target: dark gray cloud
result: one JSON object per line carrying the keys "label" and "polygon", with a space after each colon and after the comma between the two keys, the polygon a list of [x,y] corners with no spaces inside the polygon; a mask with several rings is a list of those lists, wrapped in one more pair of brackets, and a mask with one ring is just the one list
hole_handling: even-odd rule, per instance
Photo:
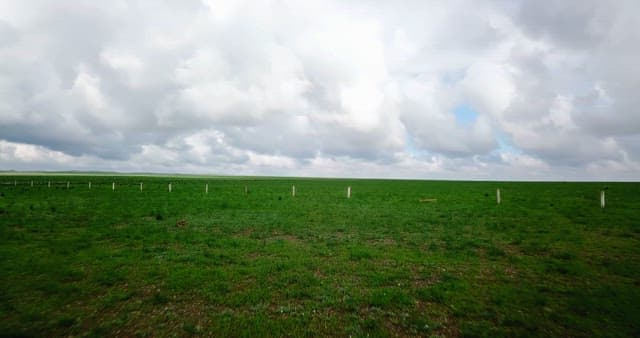
{"label": "dark gray cloud", "polygon": [[551,2],[533,1],[523,1],[518,14],[517,20],[528,34],[537,39],[549,39],[553,44],[565,47],[591,50],[595,46],[608,37],[609,33],[616,21],[616,16],[623,10],[632,9],[632,2],[623,3],[619,1],[605,2],[594,0],[587,0],[581,1],[571,0],[569,1],[555,1]]}

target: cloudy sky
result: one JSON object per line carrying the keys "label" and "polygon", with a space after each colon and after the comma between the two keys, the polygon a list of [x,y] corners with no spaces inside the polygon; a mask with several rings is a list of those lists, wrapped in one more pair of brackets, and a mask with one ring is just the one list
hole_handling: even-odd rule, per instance
{"label": "cloudy sky", "polygon": [[565,1],[460,1],[311,0],[92,1],[0,0],[0,170],[94,170],[138,172],[447,179],[640,180],[640,2],[587,0]]}

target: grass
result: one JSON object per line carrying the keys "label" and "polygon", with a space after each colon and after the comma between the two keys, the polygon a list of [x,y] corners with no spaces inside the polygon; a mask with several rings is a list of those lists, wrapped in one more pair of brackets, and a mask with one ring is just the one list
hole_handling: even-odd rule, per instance
{"label": "grass", "polygon": [[[17,336],[331,336],[640,336],[640,183],[607,183],[607,208],[599,208],[599,192],[606,187],[604,183],[520,183],[260,178],[239,178],[96,176],[0,176],[0,281],[0,336]],[[501,188],[502,204],[495,204],[495,188]],[[346,199],[346,186],[352,186],[352,199]],[[296,197],[290,196],[293,183],[296,187]],[[203,191],[208,181],[209,193]]]}

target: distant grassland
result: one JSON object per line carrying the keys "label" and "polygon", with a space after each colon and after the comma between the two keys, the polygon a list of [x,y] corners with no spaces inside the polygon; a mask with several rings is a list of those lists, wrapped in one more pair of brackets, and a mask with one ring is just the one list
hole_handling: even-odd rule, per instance
{"label": "distant grassland", "polygon": [[[250,336],[585,336],[640,336],[640,183],[522,183],[377,180],[206,178],[186,177],[34,176],[0,175],[0,336]],[[599,193],[606,188],[607,208],[600,209]],[[496,205],[496,187],[501,189],[502,204]],[[346,186],[352,186],[352,199],[346,199]],[[296,185],[296,197],[291,197],[291,186]]]}

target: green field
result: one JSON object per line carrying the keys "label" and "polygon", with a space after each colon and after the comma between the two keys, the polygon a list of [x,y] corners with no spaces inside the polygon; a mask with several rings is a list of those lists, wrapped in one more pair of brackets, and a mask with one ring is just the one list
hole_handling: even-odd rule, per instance
{"label": "green field", "polygon": [[[94,176],[7,176],[0,176],[0,336],[13,336],[264,336],[640,336],[640,183],[531,183],[321,179]],[[606,188],[607,206],[600,209],[599,193]],[[502,204],[496,205],[496,187],[501,189]],[[352,187],[352,198],[346,199],[347,185]],[[295,184],[297,196],[291,197],[291,186]]]}

